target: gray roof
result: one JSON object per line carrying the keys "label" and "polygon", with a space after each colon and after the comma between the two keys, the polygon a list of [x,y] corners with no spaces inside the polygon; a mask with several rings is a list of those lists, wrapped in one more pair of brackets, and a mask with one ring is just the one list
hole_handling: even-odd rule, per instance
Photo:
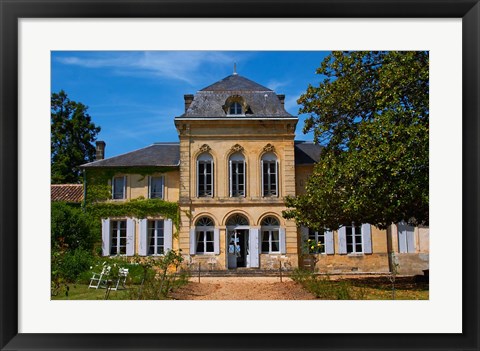
{"label": "gray roof", "polygon": [[[237,74],[233,74],[199,91],[195,94],[192,102],[184,114],[176,118],[226,118],[296,118],[288,113],[277,95],[274,91]],[[247,107],[245,115],[233,116],[227,115],[226,100],[233,96],[240,96],[244,101]]]}
{"label": "gray roof", "polygon": [[295,141],[295,165],[308,165],[313,164],[319,161],[320,157],[321,151],[323,147],[317,144],[312,143],[314,142]]}
{"label": "gray roof", "polygon": [[[96,161],[83,165],[84,168],[107,167],[124,167],[147,166],[168,166],[175,167],[180,165],[180,147],[178,142],[172,142],[170,143],[156,143],[144,148],[127,153],[102,160]],[[295,141],[295,165],[309,165],[318,162],[322,147],[311,142]]]}
{"label": "gray roof", "polygon": [[180,162],[180,150],[178,142],[172,142],[168,143],[156,143],[141,149],[137,150],[131,152],[82,165],[83,168],[106,167],[124,167],[147,166],[179,166]]}

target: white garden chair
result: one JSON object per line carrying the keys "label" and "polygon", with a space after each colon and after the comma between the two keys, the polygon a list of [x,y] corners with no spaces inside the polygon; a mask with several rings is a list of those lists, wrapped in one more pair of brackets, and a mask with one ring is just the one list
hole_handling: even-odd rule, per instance
{"label": "white garden chair", "polygon": [[99,273],[93,273],[93,275],[90,281],[89,287],[87,288],[93,288],[98,289],[101,284],[106,285],[108,276],[112,267],[104,265],[102,271]]}
{"label": "white garden chair", "polygon": [[128,268],[119,268],[119,272],[117,282],[116,280],[115,286],[110,289],[113,290],[118,290],[120,283],[123,288],[126,288],[126,280],[128,276],[129,270]]}

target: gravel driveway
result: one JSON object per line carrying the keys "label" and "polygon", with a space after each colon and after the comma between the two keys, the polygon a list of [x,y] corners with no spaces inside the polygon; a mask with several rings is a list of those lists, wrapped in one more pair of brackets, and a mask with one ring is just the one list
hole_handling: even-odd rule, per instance
{"label": "gravel driveway", "polygon": [[191,278],[189,283],[172,294],[172,298],[180,300],[311,300],[316,298],[313,295],[307,292],[289,278],[284,277],[281,283],[279,277],[202,277],[199,284],[198,278]]}

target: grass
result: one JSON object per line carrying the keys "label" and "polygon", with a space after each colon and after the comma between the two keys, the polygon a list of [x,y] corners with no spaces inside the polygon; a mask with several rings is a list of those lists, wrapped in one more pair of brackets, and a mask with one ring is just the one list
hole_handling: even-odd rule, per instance
{"label": "grass", "polygon": [[[65,293],[65,289],[61,289],[57,295],[50,298],[53,300],[104,300],[105,298],[106,289],[99,288],[99,289],[88,288],[88,284],[73,284],[69,286],[68,297]],[[109,300],[125,300],[130,298],[129,290],[124,288],[123,290],[111,291],[109,296]]]}
{"label": "grass", "polygon": [[[388,277],[378,277],[356,278],[332,280],[329,276],[322,276],[314,275],[310,272],[298,270],[292,275],[292,279],[301,285],[306,290],[315,295],[318,299],[327,300],[393,300],[392,285]],[[397,277],[395,285],[395,300],[429,300],[429,283],[414,277]]]}

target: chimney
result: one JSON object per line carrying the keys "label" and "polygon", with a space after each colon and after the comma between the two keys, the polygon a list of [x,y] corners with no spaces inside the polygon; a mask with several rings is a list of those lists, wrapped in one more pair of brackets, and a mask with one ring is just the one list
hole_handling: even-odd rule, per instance
{"label": "chimney", "polygon": [[277,94],[277,96],[279,99],[283,108],[284,105],[285,95],[283,94]]}
{"label": "chimney", "polygon": [[103,141],[96,141],[96,160],[103,160],[105,157],[105,149],[106,143]]}
{"label": "chimney", "polygon": [[195,95],[190,94],[186,94],[184,95],[185,105],[185,113],[190,106],[193,100],[194,96]]}

